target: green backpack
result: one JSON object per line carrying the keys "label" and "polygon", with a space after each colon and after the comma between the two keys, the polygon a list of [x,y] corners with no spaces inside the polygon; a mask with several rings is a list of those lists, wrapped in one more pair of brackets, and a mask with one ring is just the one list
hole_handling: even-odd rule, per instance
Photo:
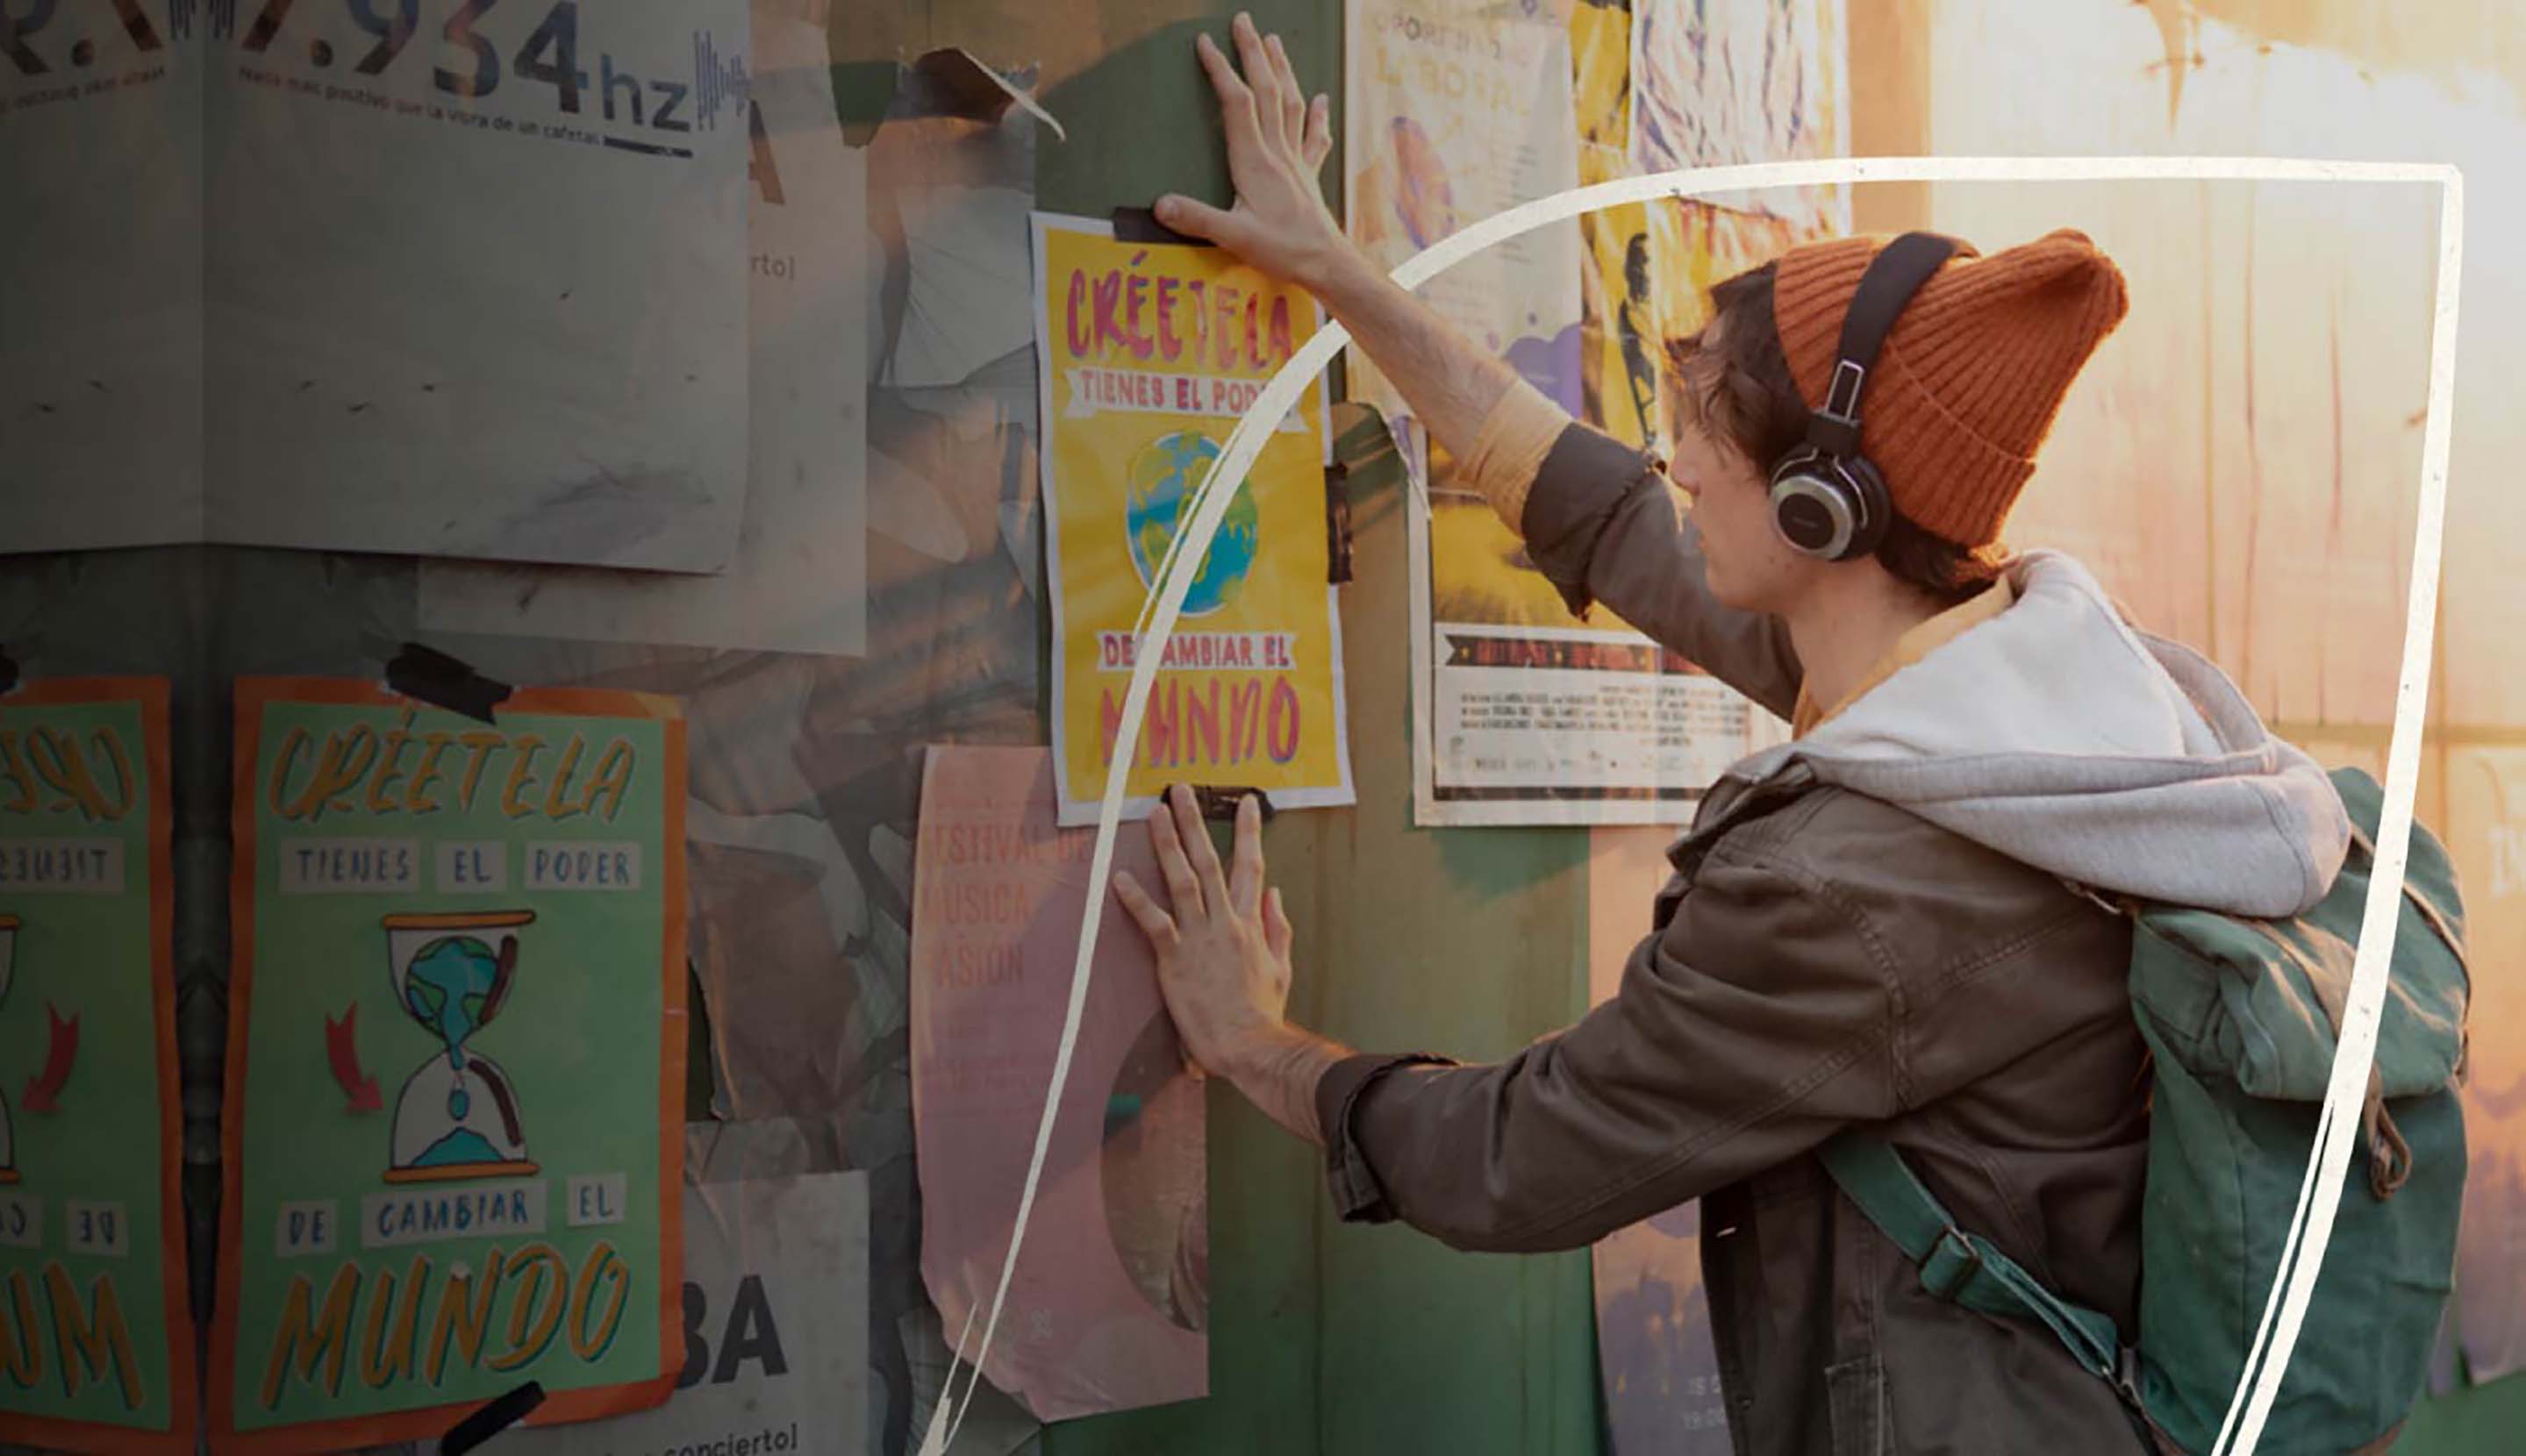
{"label": "green backpack", "polygon": [[[2216,1441],[2274,1281],[2305,1174],[2352,970],[2384,795],[2370,776],[2348,768],[2331,776],[2353,824],[2352,844],[2333,890],[2303,917],[2272,922],[2154,903],[2119,906],[2136,920],[2129,982],[2136,1019],[2153,1060],[2138,1349],[2122,1347],[2110,1319],[2058,1298],[1986,1241],[1960,1230],[1890,1145],[1859,1131],[1843,1132],[1818,1152],[1852,1202],[1914,1259],[1930,1291],[1989,1315],[2039,1321],[2182,1451],[2206,1454]],[[2464,1060],[2469,984],[2453,868],[2442,844],[2415,822],[2369,1093],[2318,1282],[2257,1449],[2286,1453],[2383,1450],[2419,1395],[2450,1292],[2467,1152],[2455,1085]]]}

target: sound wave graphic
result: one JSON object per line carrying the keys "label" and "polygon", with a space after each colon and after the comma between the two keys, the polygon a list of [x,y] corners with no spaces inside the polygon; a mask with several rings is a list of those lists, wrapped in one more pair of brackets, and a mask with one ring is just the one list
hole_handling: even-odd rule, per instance
{"label": "sound wave graphic", "polygon": [[167,29],[176,39],[186,39],[190,37],[192,25],[198,5],[198,0],[167,0],[166,9]]}
{"label": "sound wave graphic", "polygon": [[[210,31],[215,38],[225,40],[233,38],[236,23],[237,0],[207,0]],[[171,0],[183,17],[174,27],[180,33],[189,28],[191,14],[200,0]]]}
{"label": "sound wave graphic", "polygon": [[714,128],[722,104],[745,102],[750,93],[751,78],[744,56],[733,56],[722,62],[710,31],[696,31],[692,34],[699,119],[702,128]]}

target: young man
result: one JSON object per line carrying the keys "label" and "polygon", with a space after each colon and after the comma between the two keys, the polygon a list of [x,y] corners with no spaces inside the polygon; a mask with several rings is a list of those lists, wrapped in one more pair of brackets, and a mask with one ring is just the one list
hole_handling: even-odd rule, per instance
{"label": "young man", "polygon": [[1568,1249],[1695,1196],[1732,1431],[1747,1453],[2128,1453],[2146,1446],[2113,1389],[2077,1367],[2046,1330],[1945,1303],[1825,1174],[1812,1150],[1854,1125],[1890,1140],[1957,1218],[2060,1293],[2135,1330],[2146,1128],[2144,1052],[2125,998],[2130,927],[2082,892],[2128,893],[2272,917],[2318,901],[2343,862],[2349,823],[2319,768],[2270,734],[2206,659],[2133,630],[2079,564],[2048,552],[2007,558],[1996,542],[2064,390],[2126,308],[2120,273],[2077,232],[1944,263],[1903,304],[1866,386],[1861,438],[1899,518],[1875,554],[1830,561],[1792,545],[1769,495],[1773,462],[1803,439],[1833,373],[1842,325],[1878,241],[1810,244],[1713,290],[1713,324],[1677,351],[1674,481],[1692,502],[1684,522],[1657,464],[1578,424],[1457,336],[1347,244],[1317,192],[1327,114],[1302,102],[1282,47],[1238,20],[1243,75],[1205,38],[1199,47],[1226,113],[1236,208],[1162,198],[1159,218],[1312,290],[1388,374],[1576,606],[1596,598],[1782,716],[1800,736],[1741,763],[1706,796],[1615,999],[1496,1066],[1359,1055],[1286,1023],[1289,929],[1265,875],[1250,804],[1223,869],[1183,791],[1150,820],[1166,894],[1118,879],[1118,895],[1156,946],[1165,995],[1192,1055],[1294,1132],[1322,1142],[1343,1218],[1405,1221],[1465,1249]]}

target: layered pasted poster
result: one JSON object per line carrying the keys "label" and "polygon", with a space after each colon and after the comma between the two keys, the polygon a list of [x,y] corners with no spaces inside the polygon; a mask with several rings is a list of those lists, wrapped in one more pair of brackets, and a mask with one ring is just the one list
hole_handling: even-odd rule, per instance
{"label": "layered pasted poster", "polygon": [[[1680,823],[1728,764],[1787,732],[1778,722],[1682,657],[1651,642],[1600,606],[1582,622],[1535,569],[1520,540],[1415,420],[1393,421],[1409,468],[1427,483],[1427,510],[1412,512],[1415,820],[1424,825]],[[1670,344],[1699,327],[1710,284],[1773,257],[1813,230],[1808,224],[1686,200],[1664,199],[1595,214],[1576,233],[1581,247],[1541,260],[1500,284],[1517,297],[1548,293],[1566,280],[1581,309],[1567,373],[1536,362],[1564,357],[1528,339],[1500,349],[1530,381],[1610,434],[1664,456],[1672,446]],[[1531,76],[1532,106],[1557,105],[1570,122],[1565,149],[1580,183],[1630,176],[1642,119],[1633,35],[1641,19],[1620,5],[1579,5],[1549,40],[1562,68]],[[1368,52],[1353,51],[1353,108],[1374,96],[1402,123],[1443,126],[1458,103],[1448,69],[1425,64],[1418,83],[1381,89],[1358,75]],[[1494,13],[1452,21],[1483,54],[1507,54],[1536,41],[1528,22]],[[1353,234],[1373,226],[1359,209],[1382,194],[1354,174]],[[1396,34],[1428,39],[1430,27],[1405,25]],[[1527,199],[1512,192],[1485,211]]]}
{"label": "layered pasted poster", "polygon": [[632,693],[527,689],[510,696],[487,725],[349,680],[249,678],[237,682],[232,933],[219,1309],[210,1383],[215,1449],[299,1452],[442,1433],[463,1411],[533,1380],[549,1394],[536,1422],[581,1419],[657,1404],[682,1356],[679,1227],[684,1047],[683,734],[672,701]]}
{"label": "layered pasted poster", "polygon": [[[1649,175],[1683,168],[1810,160],[1850,154],[1845,0],[1633,0],[1631,143],[1639,170]],[[1850,223],[1848,185],[1829,184],[1712,193],[1702,200],[1774,216],[1807,228],[1847,232]]]}
{"label": "layered pasted poster", "polygon": [[[1301,288],[1276,283],[1215,247],[1119,242],[1108,224],[1037,213],[1034,218],[1043,454],[1054,643],[1053,737],[1062,825],[1092,823],[1099,807],[1139,645],[1137,625],[1173,547],[1232,432],[1272,377],[1320,326],[1316,304]],[[1127,757],[1127,803],[1140,812],[1172,781],[1263,790],[1279,808],[1352,803],[1335,590],[1329,581],[1326,403],[1320,378],[1270,433],[1201,559],[1159,666],[1145,720]]]}
{"label": "layered pasted poster", "polygon": [[195,1386],[178,1165],[167,686],[156,678],[40,679],[0,697],[0,1442],[90,1451],[190,1452],[194,1447]]}
{"label": "layered pasted poster", "polygon": [[[951,1337],[970,1328],[977,1346],[1000,1282],[1060,1045],[1088,895],[1110,893],[1088,879],[1095,832],[1056,828],[1050,757],[1040,748],[935,747],[926,751],[914,877],[910,1027],[925,1281]],[[1102,917],[1081,1023],[1008,1296],[983,1364],[989,1381],[1045,1422],[1207,1394],[1208,1262],[1205,1098],[1164,1006],[1147,939],[1110,898]],[[1151,885],[1157,870],[1146,836],[1136,825],[1118,840],[1113,866]]]}

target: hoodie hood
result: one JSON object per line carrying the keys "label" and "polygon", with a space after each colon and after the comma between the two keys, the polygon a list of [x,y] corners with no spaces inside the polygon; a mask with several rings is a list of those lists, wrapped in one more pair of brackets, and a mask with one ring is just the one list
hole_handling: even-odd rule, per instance
{"label": "hoodie hood", "polygon": [[2129,628],[2086,567],[2056,552],[2030,551],[2011,567],[2012,605],[1894,674],[1803,738],[1743,759],[1731,776],[1758,781],[1800,762],[1819,779],[1882,800],[2018,861],[2094,889],[2252,917],[2299,915],[2328,893],[2347,854],[2350,825],[2326,772],[2302,751],[2272,736],[2234,683],[2200,653]]}

